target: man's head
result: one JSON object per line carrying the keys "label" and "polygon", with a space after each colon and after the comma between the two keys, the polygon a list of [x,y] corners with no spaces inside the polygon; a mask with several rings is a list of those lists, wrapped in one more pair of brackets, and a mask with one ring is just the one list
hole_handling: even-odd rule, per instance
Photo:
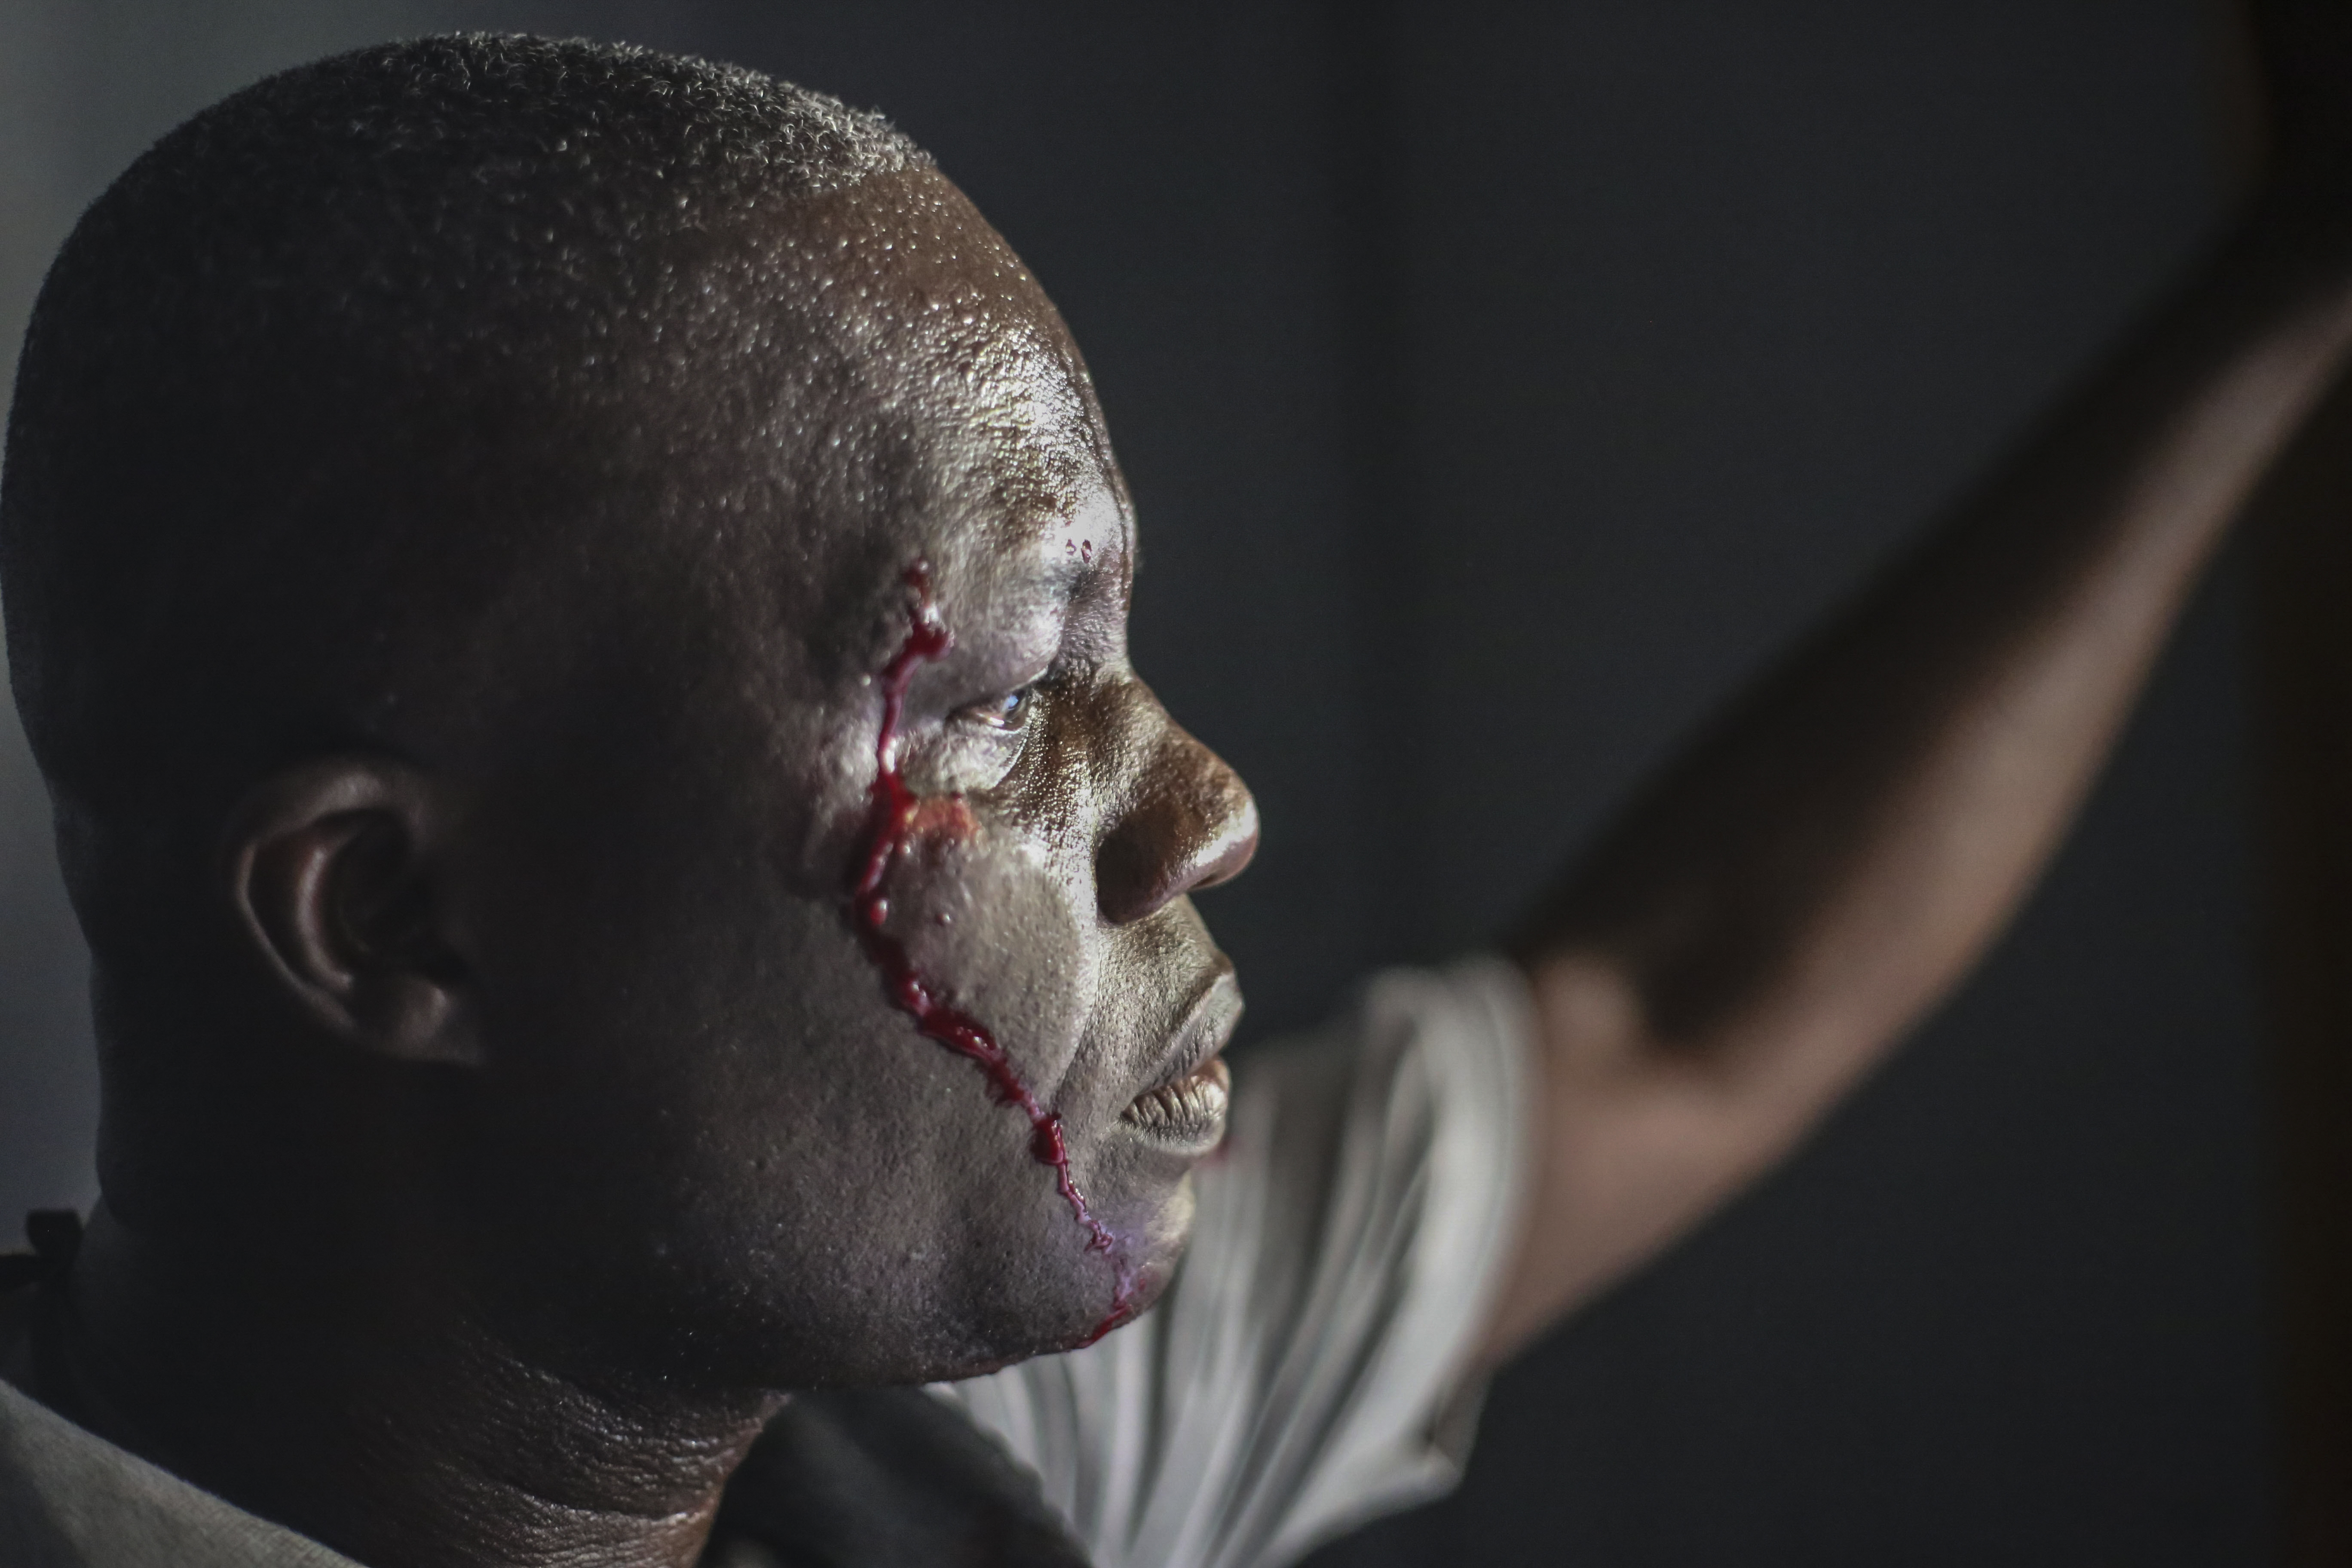
{"label": "man's head", "polygon": [[[241,93],[168,136],[91,209],[44,287],[19,373],[0,522],[14,686],[58,806],[68,881],[94,952],[108,1100],[100,1163],[110,1208],[135,1228],[236,1232],[225,1204],[352,1232],[447,1276],[495,1330],[578,1373],[786,1384],[941,1376],[1078,1339],[1100,1321],[1121,1268],[1163,1279],[1189,1217],[1182,1173],[1216,1130],[1132,1107],[1221,1043],[1239,1006],[1228,969],[1182,895],[1246,859],[1255,826],[1239,781],[1168,720],[1125,658],[1133,520],[1077,352],[1021,263],[919,152],[881,122],[751,73],[589,45],[472,37],[384,47],[291,72]],[[877,887],[884,933],[931,990],[995,1032],[1022,1085],[1060,1117],[1074,1177],[1118,1244],[1100,1253],[980,1072],[921,1034],[850,921],[851,886],[873,844],[883,681],[927,595],[953,644],[913,668],[893,763],[920,798]]]}

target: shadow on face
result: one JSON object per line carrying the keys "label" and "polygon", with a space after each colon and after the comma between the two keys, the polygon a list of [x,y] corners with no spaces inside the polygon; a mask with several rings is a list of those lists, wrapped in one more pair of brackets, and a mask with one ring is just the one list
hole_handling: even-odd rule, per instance
{"label": "shadow on face", "polygon": [[[504,602],[498,647],[536,643],[506,667],[530,674],[461,737],[403,736],[401,769],[357,756],[274,781],[240,831],[236,889],[253,944],[311,1024],[430,1078],[391,1152],[462,1277],[508,1333],[558,1363],[778,1387],[956,1376],[1082,1340],[1163,1286],[1190,1224],[1189,1169],[1223,1133],[1222,1047],[1240,1013],[1233,974],[1185,895],[1237,872],[1255,846],[1255,807],[1237,777],[1171,721],[1129,665],[1125,631],[1135,556],[1134,520],[1076,351],[1037,285],[951,184],[927,169],[882,175],[756,220],[702,255],[694,306],[663,330],[725,347],[691,363],[693,395],[646,399],[631,486],[660,505],[614,510],[571,540],[582,561],[560,594],[535,574]],[[995,1079],[920,1026],[905,976],[1002,1047]],[[877,778],[902,777],[912,799],[887,827],[877,816]],[[851,889],[872,861],[874,931],[860,943]],[[924,616],[945,633],[933,657],[899,659]],[[905,674],[903,706],[885,735],[885,671]],[[1051,1120],[1067,1168],[1040,1163],[1039,1118]],[[872,937],[906,958],[895,986]]]}
{"label": "shadow on face", "polygon": [[[1168,718],[1128,662],[1134,521],[1078,353],[1018,258],[903,136],[829,100],[728,68],[581,43],[471,36],[383,46],[257,83],[162,141],[90,209],[45,284],[20,374],[0,507],[14,669],[95,966],[105,1104],[100,1163],[110,1224],[356,1302],[436,1293],[534,1363],[571,1376],[766,1388],[946,1376],[1086,1338],[1123,1292],[1139,1308],[1165,1280],[1190,1222],[1186,1172],[1215,1142],[1236,985],[1185,894],[1239,869],[1255,842],[1254,807],[1238,780]],[[941,1043],[878,953],[1002,1047],[994,1079]],[[883,776],[910,792],[900,816],[877,816]],[[899,660],[922,616],[941,646]],[[1034,1157],[1047,1121],[1067,1169]],[[871,866],[861,942],[851,883]]]}

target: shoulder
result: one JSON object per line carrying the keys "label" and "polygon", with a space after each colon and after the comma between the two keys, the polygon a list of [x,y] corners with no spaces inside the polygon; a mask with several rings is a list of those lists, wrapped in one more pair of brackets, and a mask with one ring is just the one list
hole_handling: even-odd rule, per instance
{"label": "shoulder", "polygon": [[[51,1297],[43,1282],[55,1269],[16,1266],[0,1284],[0,1559],[11,1568],[358,1568],[350,1560],[317,1542],[244,1511],[89,1431],[34,1396],[39,1387],[37,1327]],[[16,1265],[22,1255],[10,1255],[0,1262]]]}

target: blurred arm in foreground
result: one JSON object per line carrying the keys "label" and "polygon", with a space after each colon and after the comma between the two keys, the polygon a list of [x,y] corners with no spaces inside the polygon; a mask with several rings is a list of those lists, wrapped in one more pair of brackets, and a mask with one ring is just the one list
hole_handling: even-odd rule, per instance
{"label": "blurred arm in foreground", "polygon": [[1727,710],[1643,795],[1545,902],[1514,945],[1535,986],[1543,1067],[1537,1169],[1521,1248],[1489,1328],[1485,1353],[1497,1361],[1653,1257],[1776,1161],[1965,975],[2024,900],[2092,784],[2182,605],[2232,518],[2336,375],[2352,343],[2352,5],[2311,0],[2257,8],[2275,144],[2269,177],[2249,213],[2196,273],[1941,527]]}

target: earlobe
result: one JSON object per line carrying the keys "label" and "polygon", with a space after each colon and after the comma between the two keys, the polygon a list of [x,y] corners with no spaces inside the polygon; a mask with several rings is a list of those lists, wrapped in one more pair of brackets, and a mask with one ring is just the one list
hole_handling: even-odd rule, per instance
{"label": "earlobe", "polygon": [[226,838],[225,867],[230,900],[261,961],[287,994],[312,1020],[361,1049],[398,1060],[471,1065],[478,1058],[468,1001],[466,967],[448,942],[432,870],[436,823],[430,784],[414,769],[372,758],[324,759],[275,776],[253,791],[234,815]]}

